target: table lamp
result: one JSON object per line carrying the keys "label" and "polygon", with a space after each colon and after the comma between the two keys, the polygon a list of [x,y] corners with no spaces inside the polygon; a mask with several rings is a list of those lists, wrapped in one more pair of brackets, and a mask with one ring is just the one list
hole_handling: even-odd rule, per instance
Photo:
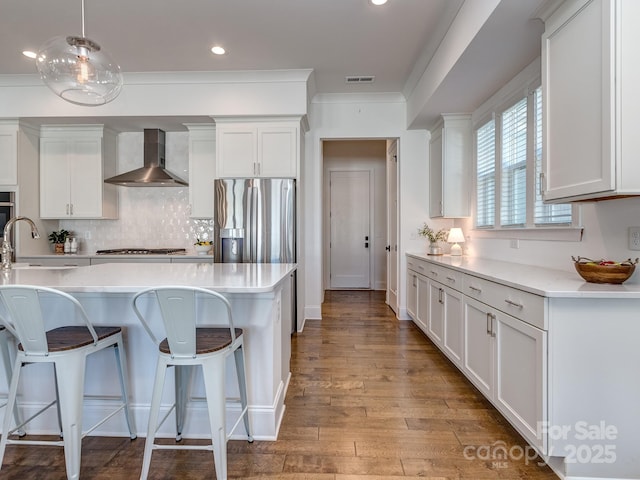
{"label": "table lamp", "polygon": [[462,255],[462,249],[459,243],[465,242],[464,235],[461,228],[454,227],[450,229],[447,241],[449,243],[454,243],[451,247],[450,254],[453,256],[458,256]]}

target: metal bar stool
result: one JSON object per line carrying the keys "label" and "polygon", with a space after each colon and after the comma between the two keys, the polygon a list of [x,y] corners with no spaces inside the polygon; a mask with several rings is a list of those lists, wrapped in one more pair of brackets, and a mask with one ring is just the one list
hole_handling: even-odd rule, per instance
{"label": "metal bar stool", "polygon": [[[7,329],[3,326],[5,322],[0,318],[0,343],[0,353],[4,367],[7,384],[10,385],[12,374],[12,366],[13,362],[10,347],[10,343],[14,342],[14,338]],[[13,407],[13,413],[16,425],[21,425],[23,422],[17,404]],[[24,436],[26,433],[22,430],[15,432],[20,436]],[[0,406],[6,406],[6,403]]]}
{"label": "metal bar stool", "polygon": [[[82,438],[120,412],[124,411],[131,439],[137,438],[132,427],[127,388],[128,383],[125,354],[121,327],[93,327],[80,303],[73,296],[51,288],[31,286],[0,286],[0,296],[8,313],[5,325],[19,342],[4,418],[0,449],[0,468],[7,444],[32,445],[55,445],[64,447],[67,479],[79,479],[80,471]],[[83,390],[87,355],[113,346],[119,375],[121,391],[120,403],[117,408],[98,423],[86,431],[82,431]],[[7,413],[14,409],[22,368],[32,363],[53,363],[56,384],[56,399],[22,423],[11,429],[11,416]],[[57,405],[63,440],[59,441],[29,440],[13,440],[8,437],[55,404]],[[45,317],[41,301],[42,296],[52,297],[57,301],[71,303],[75,325],[54,328],[47,331]]]}
{"label": "metal bar stool", "polygon": [[[231,434],[243,419],[249,442],[253,441],[248,414],[242,329],[234,328],[230,304],[224,296],[210,290],[193,287],[167,286],[146,289],[135,295],[132,302],[133,308],[146,331],[159,349],[159,354],[152,397],[147,436],[145,446],[141,478],[146,479],[149,473],[153,449],[184,449],[213,451],[216,479],[227,480],[227,453],[226,449],[228,438],[226,427],[225,361],[230,354],[234,354],[240,397],[241,415],[230,430]],[[202,367],[212,440],[211,444],[195,446],[155,444],[155,434],[172,411],[176,409],[176,440],[181,441],[186,407],[188,373],[196,364]],[[159,423],[158,419],[167,368],[174,365],[176,395],[175,402]],[[210,299],[224,306],[226,318],[212,319],[206,322],[198,319],[198,303]],[[159,307],[163,334],[158,336],[141,310],[145,311],[149,318],[152,314],[154,305]],[[143,299],[151,300],[144,304]]]}

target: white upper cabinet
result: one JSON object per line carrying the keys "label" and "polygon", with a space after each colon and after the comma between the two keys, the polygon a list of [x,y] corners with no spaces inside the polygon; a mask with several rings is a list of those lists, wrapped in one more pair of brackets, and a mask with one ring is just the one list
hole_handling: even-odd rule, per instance
{"label": "white upper cabinet", "polygon": [[252,177],[295,178],[297,174],[300,155],[300,121],[262,121],[258,122],[234,121],[216,119],[216,173],[219,178]]}
{"label": "white upper cabinet", "polygon": [[0,185],[18,185],[18,139],[17,141],[19,126],[17,121],[0,122]]}
{"label": "white upper cabinet", "polygon": [[470,190],[472,166],[472,139],[471,116],[467,114],[442,115],[441,120],[431,134],[429,153],[429,209],[430,217],[445,217],[449,218],[468,217],[470,213]]}
{"label": "white upper cabinet", "polygon": [[640,83],[640,64],[637,60],[640,49],[640,35],[636,24],[640,14],[640,3],[635,0],[567,0],[545,22],[545,31],[542,40],[543,128],[543,199],[549,202],[561,202],[640,194],[640,164],[637,160],[640,138],[637,132],[637,116],[640,111],[640,95],[636,86]]}
{"label": "white upper cabinet", "polygon": [[190,214],[192,218],[214,218],[214,191],[216,144],[216,130],[214,125],[185,124],[189,131],[189,192]]}
{"label": "white upper cabinet", "polygon": [[117,152],[117,141],[116,134],[100,125],[89,125],[85,126],[42,126],[40,142],[40,218],[58,219],[63,218],[90,219],[95,218],[117,218],[117,195],[116,186],[103,183],[104,178],[115,175],[115,167]]}

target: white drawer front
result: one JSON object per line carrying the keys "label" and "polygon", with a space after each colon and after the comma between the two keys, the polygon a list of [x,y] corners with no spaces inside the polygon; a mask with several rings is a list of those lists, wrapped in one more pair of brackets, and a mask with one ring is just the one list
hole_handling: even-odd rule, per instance
{"label": "white drawer front", "polygon": [[464,286],[463,293],[468,296],[476,299],[490,306],[528,323],[546,331],[547,327],[545,321],[545,307],[546,303],[545,298],[507,286],[469,275],[464,275]]}
{"label": "white drawer front", "polygon": [[423,275],[427,275],[428,263],[424,260],[418,259],[413,257],[407,256],[407,269]]}
{"label": "white drawer front", "polygon": [[428,264],[426,276],[442,284],[461,292],[463,291],[463,281],[464,273],[438,265]]}

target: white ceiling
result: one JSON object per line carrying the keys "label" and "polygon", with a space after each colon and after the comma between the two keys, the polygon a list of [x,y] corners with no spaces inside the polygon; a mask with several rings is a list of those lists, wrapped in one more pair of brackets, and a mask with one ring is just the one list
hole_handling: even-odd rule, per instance
{"label": "white ceiling", "polygon": [[[313,68],[316,93],[403,93],[408,97],[416,80],[424,70],[464,0],[389,0],[387,5],[376,7],[364,0],[85,0],[85,35],[98,43],[119,63],[126,78],[128,72],[214,71],[294,69]],[[433,108],[439,108],[449,100],[455,100],[456,106],[468,110],[495,91],[496,84],[513,75],[539,54],[540,23],[531,24],[531,15],[543,0],[502,0],[494,21],[486,24],[492,30],[479,33],[473,53],[457,65],[451,83],[456,88],[443,89],[440,97],[434,99]],[[0,74],[36,74],[34,61],[22,56],[22,50],[37,50],[41,44],[55,35],[81,35],[81,0],[0,0]],[[344,79],[346,75],[374,75],[374,84],[347,85]],[[224,56],[215,56],[208,51],[213,44],[221,44],[229,53]],[[473,88],[468,88],[469,82],[477,82]],[[509,58],[495,57],[502,52]],[[423,112],[426,122],[430,112]]]}

